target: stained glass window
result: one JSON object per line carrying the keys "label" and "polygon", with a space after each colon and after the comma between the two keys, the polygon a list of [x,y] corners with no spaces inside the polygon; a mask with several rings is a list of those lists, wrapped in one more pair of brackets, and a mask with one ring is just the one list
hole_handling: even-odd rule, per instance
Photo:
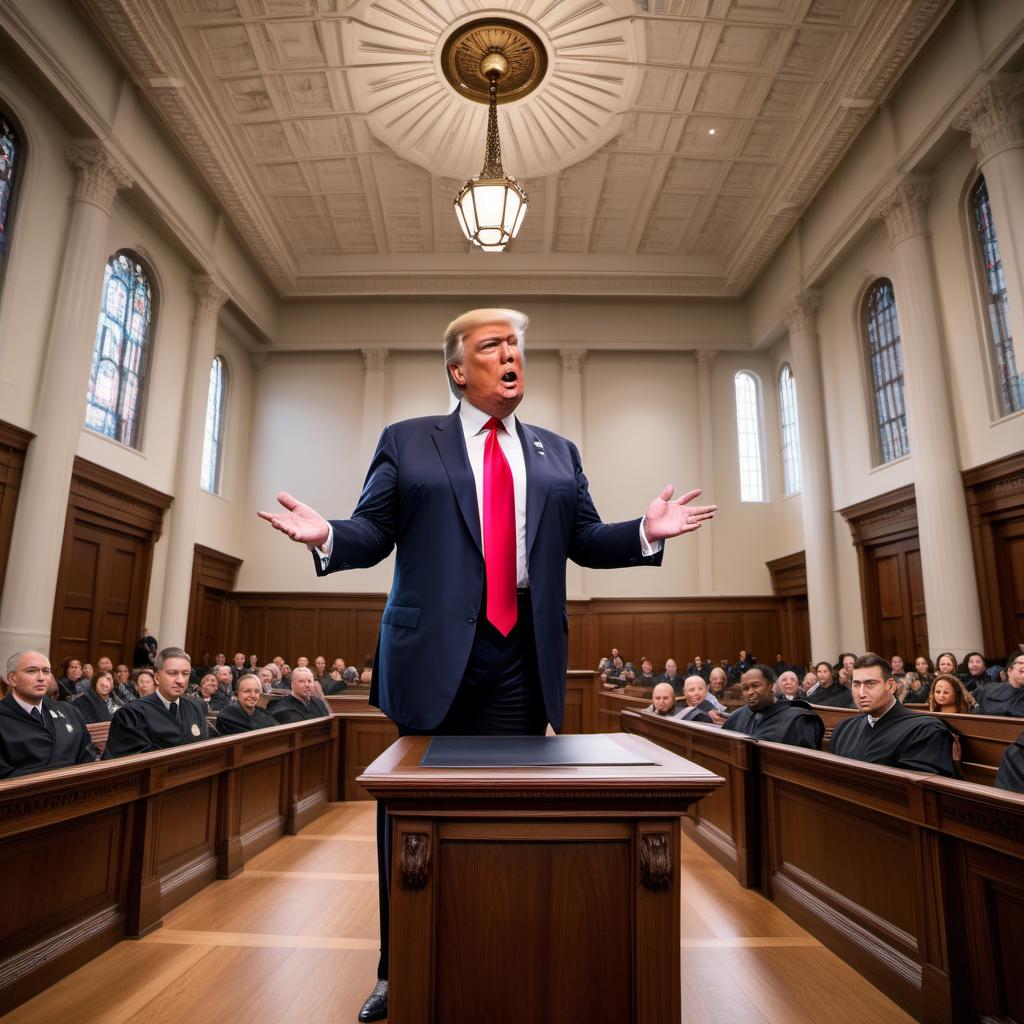
{"label": "stained glass window", "polygon": [[0,112],[0,262],[4,258],[9,246],[10,227],[9,220],[12,204],[12,199],[20,147],[17,133]]}
{"label": "stained glass window", "polygon": [[211,366],[202,458],[201,481],[201,489],[214,494],[220,494],[223,439],[224,409],[226,394],[226,369],[223,359],[218,356],[213,359]]}
{"label": "stained glass window", "polygon": [[1024,377],[1017,372],[1012,336],[1008,321],[1007,296],[1002,262],[985,179],[980,175],[971,193],[972,213],[979,245],[983,274],[983,284],[987,305],[989,331],[994,353],[993,365],[1001,414],[1005,415],[1024,408]]}
{"label": "stained glass window", "polygon": [[120,252],[108,261],[104,278],[101,308],[91,370],[85,423],[86,427],[131,447],[137,447],[152,309],[152,291],[146,273],[130,252]]}
{"label": "stained glass window", "polygon": [[795,381],[789,364],[784,364],[780,372],[778,384],[780,420],[785,495],[789,496],[799,492],[802,486],[798,411]]}
{"label": "stained glass window", "polygon": [[892,283],[887,279],[879,279],[870,289],[865,298],[863,310],[863,322],[873,383],[878,463],[888,463],[909,453],[910,445],[907,427],[903,380],[904,376],[900,331]]}
{"label": "stained glass window", "polygon": [[759,385],[757,378],[747,370],[735,373],[735,387],[741,499],[745,502],[759,502],[765,500]]}

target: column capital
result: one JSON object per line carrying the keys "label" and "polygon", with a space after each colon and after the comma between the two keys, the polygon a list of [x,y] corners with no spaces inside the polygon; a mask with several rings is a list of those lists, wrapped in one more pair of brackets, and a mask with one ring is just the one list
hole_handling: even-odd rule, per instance
{"label": "column capital", "polygon": [[912,237],[928,234],[927,214],[928,206],[934,194],[934,189],[929,178],[922,175],[909,175],[902,178],[892,190],[876,205],[874,217],[884,220],[890,237],[890,242],[893,247]]}
{"label": "column capital", "polygon": [[586,349],[560,349],[559,352],[563,375],[570,376],[581,376],[587,358],[588,352]]}
{"label": "column capital", "polygon": [[782,316],[790,336],[797,335],[808,335],[812,336],[817,334],[817,314],[820,304],[821,292],[814,290],[807,290],[799,293],[783,312]]}
{"label": "column capital", "polygon": [[77,202],[87,202],[100,207],[109,217],[117,190],[131,187],[134,183],[133,178],[103,144],[97,141],[84,141],[68,145],[65,149],[65,157],[77,173],[72,199]]}
{"label": "column capital", "polygon": [[718,355],[718,350],[706,349],[695,349],[694,354],[698,369],[701,374],[709,373]]}
{"label": "column capital", "polygon": [[189,278],[189,289],[194,297],[194,306],[193,321],[198,324],[212,323],[216,321],[221,307],[228,298],[227,293],[217,285],[213,278],[205,275],[200,275]]}
{"label": "column capital", "polygon": [[1000,151],[1009,148],[1024,147],[1024,75],[1017,74],[996,76],[988,82],[971,98],[952,122],[954,128],[971,133],[971,147],[978,151],[979,160],[983,162]]}
{"label": "column capital", "polygon": [[364,368],[367,373],[383,373],[386,369],[389,356],[389,350],[384,348],[361,349],[364,362]]}

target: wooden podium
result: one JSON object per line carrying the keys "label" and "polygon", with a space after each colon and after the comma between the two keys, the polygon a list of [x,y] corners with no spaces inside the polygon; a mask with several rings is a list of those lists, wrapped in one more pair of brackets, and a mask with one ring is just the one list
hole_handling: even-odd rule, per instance
{"label": "wooden podium", "polygon": [[656,763],[647,765],[504,768],[421,768],[430,737],[402,737],[370,765],[358,781],[386,805],[392,829],[389,1022],[395,1024],[553,1024],[581,1020],[591,1024],[680,1024],[680,815],[694,802],[724,783],[722,779],[639,736],[619,734],[607,738],[626,750]]}

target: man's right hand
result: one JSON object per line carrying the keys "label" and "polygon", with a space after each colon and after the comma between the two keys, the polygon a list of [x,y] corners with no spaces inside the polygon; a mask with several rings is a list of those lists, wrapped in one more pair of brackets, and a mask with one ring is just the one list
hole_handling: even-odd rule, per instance
{"label": "man's right hand", "polygon": [[299,501],[287,492],[279,492],[275,497],[286,511],[282,512],[257,512],[258,516],[297,542],[317,548],[322,547],[327,541],[331,531],[329,523],[315,510]]}

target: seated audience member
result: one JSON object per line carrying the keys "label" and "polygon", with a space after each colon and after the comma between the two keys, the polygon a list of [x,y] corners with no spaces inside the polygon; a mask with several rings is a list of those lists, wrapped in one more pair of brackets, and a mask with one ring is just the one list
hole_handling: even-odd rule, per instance
{"label": "seated audience member", "polygon": [[83,680],[91,680],[95,673],[94,667],[91,663],[85,662],[82,665],[82,677],[76,684],[76,692],[81,692],[87,687]]}
{"label": "seated audience member", "polygon": [[852,675],[853,669],[856,659],[856,655],[850,652],[842,652],[838,657],[835,668],[837,673],[840,668],[845,668],[852,681]]}
{"label": "seated audience member", "polygon": [[924,705],[928,704],[929,698],[929,689],[917,673],[907,671],[902,678],[907,683],[905,695],[901,703]]}
{"label": "seated audience member", "polygon": [[271,664],[260,667],[257,673],[257,677],[260,683],[262,694],[268,694],[273,689],[276,672],[276,667]]}
{"label": "seated audience member", "polygon": [[327,674],[326,659],[322,656],[317,656],[314,660],[314,673],[316,680],[323,684]]}
{"label": "seated audience member", "polygon": [[709,682],[710,673],[712,666],[699,656],[695,656],[693,660],[687,668],[687,675],[698,675],[705,680],[706,683]]}
{"label": "seated audience member", "polygon": [[97,756],[84,722],[72,703],[52,701],[46,694],[54,680],[48,658],[39,651],[22,651],[14,654],[7,661],[6,683],[8,692],[0,702],[0,778],[8,778],[95,761]]}
{"label": "seated audience member", "polygon": [[968,714],[975,710],[976,700],[957,676],[949,674],[941,674],[934,680],[928,700],[928,709],[933,712],[947,713]]}
{"label": "seated audience member", "polygon": [[[677,717],[683,709],[677,707],[675,694],[670,684],[660,683],[654,686],[652,697],[652,704],[646,710],[663,717]],[[710,718],[706,719],[710,724]]]}
{"label": "seated audience member", "polygon": [[1024,717],[1024,654],[1017,653],[1011,655],[1006,664],[1007,682],[990,683],[978,688],[975,694],[978,704],[978,710],[980,714]]}
{"label": "seated audience member", "polygon": [[978,652],[970,652],[965,658],[958,673],[969,691],[972,692],[987,685],[991,682],[988,672],[987,664],[984,657]]}
{"label": "seated audience member", "polygon": [[[212,714],[216,714],[217,710],[212,705],[212,701],[219,688],[217,676],[208,672],[200,681],[198,691],[188,696],[200,707],[204,717]],[[230,706],[230,702],[221,708]]]}
{"label": "seated audience member", "polygon": [[343,667],[335,679],[335,669],[328,673],[322,685],[325,693],[329,695],[335,695],[344,692],[354,681],[358,683],[358,671],[353,667]]}
{"label": "seated audience member", "polygon": [[113,695],[115,702],[120,706],[138,698],[138,694],[132,684],[131,677],[131,671],[128,665],[122,663],[116,666],[113,673],[114,690]]}
{"label": "seated audience member", "polygon": [[61,668],[61,677],[57,680],[59,699],[69,700],[78,692],[77,685],[83,675],[81,659],[70,657],[63,660]]}
{"label": "seated audience member", "polygon": [[776,699],[774,688],[776,678],[773,669],[763,665],[755,665],[742,675],[740,686],[746,705],[732,713],[722,728],[726,730],[740,732],[757,739],[820,750],[824,731],[824,722],[803,700]]}
{"label": "seated audience member", "polygon": [[250,673],[240,677],[236,690],[237,700],[223,709],[217,717],[216,724],[218,733],[222,736],[271,727],[276,727],[279,723],[269,712],[258,706],[262,690],[259,678]]}
{"label": "seated audience member", "polygon": [[936,667],[936,674],[948,674],[957,675],[957,662],[955,656],[949,652],[943,652],[937,658],[935,663]]}
{"label": "seated audience member", "polygon": [[246,658],[244,652],[236,652],[233,656],[230,668],[232,676],[231,684],[233,688],[237,681],[241,676],[249,671]]}
{"label": "seated audience member", "polygon": [[712,702],[717,710],[724,712],[727,710],[723,702],[727,683],[727,672],[722,668],[717,666],[711,670],[708,685],[708,700]]}
{"label": "seated audience member", "polygon": [[778,653],[776,657],[774,668],[775,675],[777,680],[782,673],[790,670],[790,666],[785,661],[781,653]]}
{"label": "seated audience member", "polygon": [[140,698],[147,696],[155,692],[156,686],[155,679],[152,670],[148,669],[139,669],[135,674],[135,688]]}
{"label": "seated audience member", "polygon": [[814,687],[807,692],[806,699],[812,704],[839,707],[854,707],[854,701],[850,689],[845,686],[833,677],[832,665],[826,661],[821,661],[815,667],[816,683]]}
{"label": "seated audience member", "polygon": [[215,674],[218,682],[218,688],[209,699],[210,712],[218,713],[234,701],[233,687],[235,678],[232,666],[217,666]]}
{"label": "seated audience member", "polygon": [[1024,732],[1016,738],[1014,743],[1008,746],[1002,757],[995,781],[995,787],[1012,792],[1024,794]]}
{"label": "seated audience member", "polygon": [[934,665],[929,657],[924,655],[919,655],[915,660],[915,670],[925,686],[930,690],[936,674]]}
{"label": "seated audience member", "polygon": [[157,651],[157,641],[149,632],[148,627],[144,627],[141,635],[133,650],[132,661],[134,668],[152,668],[153,660]]}
{"label": "seated audience member", "polygon": [[307,667],[296,667],[291,674],[291,694],[274,702],[270,712],[279,724],[288,724],[331,715],[325,703],[314,692],[315,681],[311,670]]}
{"label": "seated audience member", "polygon": [[636,674],[633,685],[649,688],[653,688],[657,683],[657,678],[653,672],[653,665],[649,658],[643,657],[640,663],[640,672]]}
{"label": "seated audience member", "polygon": [[613,689],[623,687],[632,681],[632,673],[628,671],[621,657],[617,655],[613,658],[611,666],[606,672],[602,673],[602,680],[606,689]]}
{"label": "seated audience member", "polygon": [[191,661],[183,649],[171,647],[159,651],[155,663],[156,691],[149,696],[132,702],[119,710],[112,720],[104,758],[112,758],[170,748],[207,739],[209,734],[205,715],[196,701],[182,698],[191,673]]}
{"label": "seated audience member", "polygon": [[346,664],[343,658],[336,658],[332,663],[324,683],[325,689],[329,687],[332,682],[341,682],[346,668]]}
{"label": "seated audience member", "polygon": [[678,674],[678,667],[675,659],[669,658],[665,664],[665,670],[657,677],[656,682],[666,682],[670,684],[677,696],[683,693],[683,677]]}
{"label": "seated audience member", "polygon": [[371,685],[373,674],[373,657],[368,655],[364,660],[359,675],[359,681],[360,685]]}
{"label": "seated audience member", "polygon": [[257,654],[253,653],[249,655],[248,662],[248,668],[250,673],[255,674],[258,672],[259,664],[259,659]]}
{"label": "seated audience member", "polygon": [[897,681],[906,674],[904,659],[898,654],[894,654],[890,659],[891,677]]}
{"label": "seated audience member", "polygon": [[804,698],[809,700],[810,691],[819,684],[816,672],[812,670],[808,670],[803,676],[801,688],[804,692]]}
{"label": "seated audience member", "polygon": [[122,705],[116,703],[112,695],[114,688],[114,681],[110,673],[100,672],[93,677],[91,688],[75,697],[74,705],[86,724],[109,722]]}
{"label": "seated audience member", "polygon": [[899,705],[895,698],[896,681],[890,676],[891,664],[877,654],[867,652],[855,661],[853,691],[861,715],[845,719],[836,725],[830,739],[829,750],[833,755],[894,767],[954,777],[952,754],[953,735],[945,723],[939,719]]}
{"label": "seated audience member", "polygon": [[775,686],[775,691],[777,696],[782,699],[790,701],[797,699],[805,699],[805,695],[800,685],[800,682],[795,672],[791,670],[787,670],[778,676]]}
{"label": "seated audience member", "polygon": [[678,712],[677,717],[685,721],[704,722],[707,718],[706,724],[720,724],[726,719],[715,710],[715,706],[708,699],[707,685],[699,675],[691,675],[686,678],[683,685],[683,695],[684,707]]}

